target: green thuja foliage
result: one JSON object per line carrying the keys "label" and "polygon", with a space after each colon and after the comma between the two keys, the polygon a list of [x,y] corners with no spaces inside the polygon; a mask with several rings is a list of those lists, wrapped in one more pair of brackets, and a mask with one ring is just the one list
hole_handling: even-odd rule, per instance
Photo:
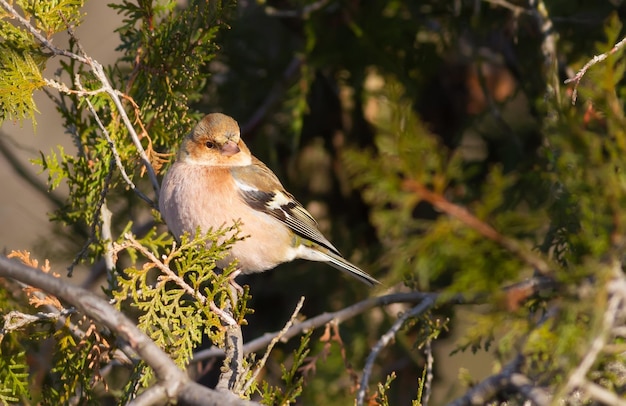
{"label": "green thuja foliage", "polygon": [[392,383],[396,379],[396,375],[393,371],[392,373],[388,375],[384,383],[378,383],[377,392],[376,396],[375,401],[377,405],[386,406],[390,405],[388,396],[387,395]]}
{"label": "green thuja foliage", "polygon": [[[140,239],[135,239],[127,235],[115,246],[114,251],[123,250],[127,252],[133,265],[126,267],[116,280],[118,285],[111,293],[119,309],[138,314],[138,326],[148,334],[181,367],[187,367],[194,351],[206,336],[216,346],[223,347],[225,337],[224,320],[215,310],[228,307],[232,318],[240,324],[246,323],[244,317],[249,311],[246,307],[248,296],[246,289],[234,308],[229,304],[233,301],[232,293],[229,287],[236,263],[223,270],[215,268],[215,261],[225,258],[228,248],[239,239],[237,225],[191,239],[187,234],[182,237],[180,244],[173,243],[170,234],[157,235],[154,229]],[[136,375],[142,388],[151,383],[152,373],[141,364]],[[134,391],[140,388],[131,384]]]}
{"label": "green thuja foliage", "polygon": [[99,394],[95,389],[98,382],[102,380],[100,369],[103,364],[108,361],[110,346],[101,336],[95,333],[95,326],[93,326],[89,336],[77,337],[74,332],[63,329],[56,331],[53,336],[55,346],[52,351],[51,368],[46,374],[47,383],[42,386],[41,396],[43,404],[67,404],[77,399],[81,399],[86,402],[94,404],[98,402]]}
{"label": "green thuja foliage", "polygon": [[281,373],[281,378],[285,387],[274,386],[270,385],[267,381],[263,382],[261,392],[263,396],[262,403],[266,405],[288,405],[294,403],[301,393],[304,385],[304,377],[300,370],[305,364],[310,351],[309,346],[310,343],[311,331],[302,337],[298,348],[294,350],[291,362],[291,366],[287,367],[283,364],[280,365]]}
{"label": "green thuja foliage", "polygon": [[0,68],[4,73],[0,79],[0,107],[2,111],[0,114],[0,119],[19,120],[26,118],[33,120],[36,109],[32,96],[33,92],[44,86],[44,82],[41,73],[41,68],[30,54],[20,54],[10,49],[0,49]]}
{"label": "green thuja foliage", "polygon": [[228,1],[191,1],[185,8],[177,9],[177,2],[160,2],[141,0],[137,2],[127,1],[110,6],[124,16],[123,25],[116,30],[120,35],[121,45],[117,48],[124,53],[119,64],[111,68],[110,74],[116,86],[127,89],[137,103],[140,115],[152,139],[158,146],[172,148],[177,138],[189,131],[201,114],[189,110],[189,104],[196,102],[201,98],[201,92],[207,85],[207,77],[200,73],[214,57],[217,49],[215,37],[219,30],[225,27],[224,17],[227,10],[234,4]]}
{"label": "green thuja foliage", "polygon": [[[246,287],[233,305],[234,297],[229,287],[236,264],[218,271],[214,263],[225,257],[228,247],[238,240],[238,224],[195,238],[184,236],[178,245],[170,235],[144,223],[159,196],[146,190],[158,190],[157,179],[146,176],[146,163],[158,172],[201,113],[189,110],[189,103],[199,100],[207,82],[199,73],[216,54],[215,34],[224,26],[227,4],[201,1],[191,2],[186,8],[179,8],[177,2],[127,1],[112,6],[124,19],[119,29],[122,57],[113,65],[99,70],[97,61],[85,63],[89,56],[72,31],[74,24],[80,24],[82,1],[24,2],[11,3],[47,41],[59,30],[69,30],[70,42],[60,67],[53,81],[43,80],[43,68],[53,53],[20,24],[12,24],[8,10],[0,12],[0,61],[3,71],[0,87],[1,118],[17,119],[32,118],[36,109],[32,97],[34,91],[48,85],[60,92],[48,92],[63,119],[74,148],[57,147],[34,162],[47,174],[50,191],[63,187],[68,192],[65,204],[55,210],[50,219],[68,228],[59,236],[73,252],[70,270],[79,264],[96,264],[106,255],[115,257],[116,267],[109,270],[105,292],[121,310],[136,318],[139,325],[182,369],[189,364],[193,352],[205,339],[223,347],[225,330],[223,316],[245,325],[248,295]],[[9,352],[3,352],[1,374],[4,379],[0,392],[5,403],[39,393],[46,404],[67,404],[77,401],[100,403],[104,392],[120,401],[131,399],[139,391],[152,383],[152,372],[142,363],[137,364],[129,380],[111,390],[100,375],[100,363],[112,359],[114,338],[102,336],[93,324],[81,324],[76,327],[74,318],[68,318],[65,326],[47,325],[48,330],[27,331],[23,338],[27,344],[8,347]],[[23,348],[41,357],[36,350],[44,338],[49,339],[52,353],[47,371],[30,370],[43,376],[29,388],[25,387],[27,375]],[[138,217],[148,230],[136,237],[130,232]],[[136,129],[137,137],[130,133],[124,115]],[[144,149],[148,162],[138,153]],[[112,213],[111,220],[105,220],[107,212]]]}
{"label": "green thuja foliage", "polygon": [[[549,239],[560,249],[558,258],[563,265],[563,271],[556,273],[567,305],[558,306],[559,317],[551,319],[533,338],[533,345],[548,337],[556,350],[556,357],[548,355],[548,349],[538,344],[535,361],[550,371],[555,371],[557,380],[564,378],[558,373],[577,365],[579,355],[587,350],[590,341],[598,332],[605,331],[606,310],[611,296],[611,281],[623,272],[618,262],[623,260],[622,236],[624,231],[626,192],[623,171],[624,137],[623,52],[619,51],[606,58],[606,63],[594,67],[587,82],[583,82],[579,90],[587,101],[586,106],[564,107],[556,120],[545,120],[546,131],[552,148],[549,152],[551,160],[550,172],[554,201],[551,207]],[[613,47],[614,41],[623,36],[622,24],[612,15],[605,26],[606,40],[596,44],[596,53],[605,52]],[[543,377],[554,377],[544,373]]]}
{"label": "green thuja foliage", "polygon": [[[626,148],[622,49],[612,49],[624,35],[617,3],[543,1],[537,11],[522,3],[419,1],[328,2],[319,0],[268,2],[122,0],[110,6],[118,13],[119,60],[101,69],[72,31],[83,19],[82,0],[9,1],[40,36],[27,29],[5,7],[0,7],[0,123],[35,118],[34,92],[44,88],[56,106],[73,146],[56,147],[36,159],[51,190],[68,195],[52,214],[60,250],[53,252],[55,269],[91,267],[89,280],[108,267],[102,292],[184,369],[204,340],[223,347],[225,340],[225,316],[246,327],[245,342],[279,327],[291,296],[307,295],[306,317],[342,308],[374,292],[298,261],[281,267],[289,270],[249,276],[257,302],[251,302],[246,286],[235,306],[231,282],[237,263],[218,271],[215,264],[239,238],[237,224],[175,242],[161,223],[156,209],[158,182],[182,138],[204,112],[220,109],[241,121],[243,138],[320,221],[320,227],[346,256],[382,280],[384,289],[440,292],[436,306],[409,321],[377,356],[366,398],[378,404],[421,404],[426,387],[423,344],[445,340],[440,319],[454,332],[456,351],[489,352],[496,373],[512,359],[520,360],[518,371],[559,400],[569,396],[568,380],[599,336],[605,343],[584,377],[620,397],[625,394],[621,331],[606,331],[607,310],[617,291],[613,282],[622,276],[625,193],[623,159]],[[42,303],[65,316],[60,319],[42,312],[38,321],[12,331],[0,331],[0,402],[7,403],[77,404],[126,403],[156,381],[148,365],[130,356],[128,365],[103,369],[118,352],[115,335],[49,298]],[[410,305],[393,305],[342,322],[338,350],[309,332],[298,342],[277,345],[259,379],[241,396],[261,399],[264,404],[350,404],[362,367],[372,347]],[[25,314],[43,311],[32,291],[17,299],[10,294],[22,290],[0,280],[1,313],[16,309]],[[578,87],[578,103],[569,104],[572,88],[558,87],[570,70],[582,67],[592,55],[609,52],[606,59],[589,68]],[[448,370],[448,353],[435,355],[434,372]],[[512,387],[491,396],[522,404]],[[45,47],[62,43],[55,34],[69,31],[68,49]],[[61,66],[53,75],[44,70],[53,56]],[[549,51],[559,64],[559,72],[549,72]],[[481,305],[465,310],[460,324],[455,310],[469,304]],[[430,404],[446,403],[435,398],[436,378]],[[594,20],[578,26],[581,14]],[[244,370],[254,363],[252,357],[244,359]],[[463,380],[479,385],[481,376]],[[253,316],[248,303],[261,307]]]}
{"label": "green thuja foliage", "polygon": [[[24,350],[20,352],[14,353],[7,357],[0,357],[0,401],[4,405],[18,402],[29,397],[28,378],[29,376],[26,365],[26,354]],[[3,353],[6,353],[6,344]]]}
{"label": "green thuja foliage", "polygon": [[[529,212],[515,208],[528,205],[527,199],[517,191],[524,180],[517,173],[504,174],[500,166],[495,165],[479,187],[472,189],[467,188],[468,176],[460,150],[453,153],[439,143],[437,137],[428,131],[413,111],[409,100],[403,98],[401,86],[391,78],[386,78],[389,83],[380,98],[381,111],[375,143],[377,150],[351,151],[344,154],[347,169],[353,176],[355,184],[363,189],[363,197],[373,209],[371,218],[387,248],[383,260],[396,279],[404,279],[409,286],[425,290],[444,285],[452,292],[482,292],[495,290],[503,283],[531,273],[531,268],[520,274],[524,267],[520,260],[505,250],[498,242],[486,238],[479,228],[474,228],[467,223],[475,220],[488,227],[494,227],[521,240],[529,240],[529,249],[539,237],[539,227],[546,219],[544,211]],[[450,210],[453,215],[440,215],[436,204],[442,201],[454,205]],[[419,195],[423,188],[437,196],[426,201]],[[540,175],[529,173],[530,178]],[[460,213],[456,209],[470,211]]]}
{"label": "green thuja foliage", "polygon": [[[168,351],[176,362],[182,366],[188,363],[192,354],[192,350],[198,346],[203,336],[207,336],[215,345],[222,345],[224,338],[219,315],[210,308],[211,303],[222,309],[226,306],[225,300],[230,300],[229,279],[236,268],[236,263],[223,270],[216,269],[215,261],[225,257],[228,247],[238,239],[235,227],[215,231],[200,238],[190,239],[188,235],[183,236],[181,243],[167,249],[162,260],[157,260],[159,251],[152,251],[149,246],[157,247],[160,242],[171,243],[171,238],[167,233],[156,237],[154,229],[135,244],[120,243],[129,253],[136,265],[125,268],[118,281],[119,287],[111,293],[120,308],[126,303],[139,311],[139,326],[147,332],[155,342]],[[246,314],[246,295],[244,295],[233,312],[234,319],[241,322]],[[163,274],[163,267],[168,267],[173,273]],[[147,263],[137,262],[139,258],[145,259],[146,254],[149,260]],[[226,241],[218,243],[218,239],[227,236]],[[137,252],[138,248],[142,250],[150,250],[143,253]]]}
{"label": "green thuja foliage", "polygon": [[[343,156],[347,168],[372,210],[370,217],[386,250],[383,259],[392,276],[417,289],[443,290],[445,295],[457,292],[487,305],[481,314],[472,317],[472,325],[459,342],[459,348],[477,350],[495,344],[494,353],[503,362],[518,354],[525,355],[524,370],[534,379],[557,388],[566,381],[595,336],[602,334],[613,278],[621,277],[625,194],[623,170],[624,143],[623,80],[624,65],[622,51],[618,50],[590,72],[578,89],[587,102],[585,106],[560,105],[557,100],[537,102],[541,109],[553,109],[554,113],[541,119],[547,142],[525,166],[524,170],[507,168],[499,163],[492,163],[477,184],[473,162],[466,157],[462,148],[450,150],[422,122],[404,88],[394,77],[384,77],[386,86],[381,93],[372,95],[380,104],[373,149],[351,150]],[[522,282],[534,276],[552,281],[530,300],[511,302],[513,293],[505,288]],[[606,41],[597,44],[596,54],[607,52],[623,37],[622,25],[612,16],[605,28]],[[527,259],[527,254],[540,259],[547,266],[540,272]],[[612,355],[606,355],[606,363],[616,362]],[[514,249],[507,241],[515,240]]]}
{"label": "green thuja foliage", "polygon": [[[0,12],[0,70],[2,74],[0,78],[0,126],[4,120],[21,121],[26,118],[31,119],[34,124],[36,108],[33,98],[33,93],[46,85],[42,73],[47,60],[51,55],[42,49],[41,45],[34,35],[13,22],[8,12],[3,9]],[[81,9],[84,2],[80,0],[54,0],[49,2],[15,1],[15,6],[22,10],[25,19],[29,20],[45,40],[51,40],[53,35],[66,29],[67,25],[79,23],[82,17]]]}

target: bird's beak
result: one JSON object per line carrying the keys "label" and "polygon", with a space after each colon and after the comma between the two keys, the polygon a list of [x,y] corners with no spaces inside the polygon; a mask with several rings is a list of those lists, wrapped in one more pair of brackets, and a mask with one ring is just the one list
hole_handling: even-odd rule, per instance
{"label": "bird's beak", "polygon": [[229,157],[234,155],[241,151],[240,150],[237,144],[230,140],[223,144],[223,145],[220,151],[222,155]]}

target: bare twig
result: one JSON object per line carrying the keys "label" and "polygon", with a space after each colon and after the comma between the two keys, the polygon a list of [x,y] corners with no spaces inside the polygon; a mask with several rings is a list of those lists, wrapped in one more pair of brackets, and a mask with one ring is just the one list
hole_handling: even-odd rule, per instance
{"label": "bare twig", "polygon": [[190,380],[187,376],[146,334],[139,330],[135,324],[103,299],[90,292],[47,274],[37,269],[9,259],[4,256],[0,256],[0,276],[14,279],[29,285],[42,289],[72,305],[91,318],[101,323],[127,342],[137,353],[154,371],[159,383],[164,389],[168,400],[191,405],[249,405],[253,403],[211,390]]}
{"label": "bare twig", "polygon": [[515,5],[504,0],[482,0],[487,3],[488,3],[505,8],[511,11],[516,15],[524,14],[525,13],[529,13],[529,10],[526,9],[522,7]]}
{"label": "bare twig", "polygon": [[588,381],[584,381],[580,387],[581,390],[593,399],[606,405],[619,406],[626,406],[626,401],[614,393],[603,387],[597,384]]}
{"label": "bare twig", "polygon": [[619,50],[625,46],[626,42],[626,36],[617,43],[608,51],[602,54],[596,55],[590,60],[578,71],[574,77],[568,79],[564,82],[565,84],[574,83],[574,87],[571,98],[572,98],[572,104],[576,103],[578,93],[577,90],[581,80],[586,73],[589,68],[596,64],[605,60],[611,55],[615,54]]}
{"label": "bare twig", "polygon": [[356,406],[362,406],[364,402],[369,380],[374,363],[379,353],[390,343],[407,320],[420,314],[426,311],[435,304],[435,297],[432,296],[425,299],[419,304],[398,318],[391,327],[378,341],[370,353],[366,361],[360,383],[356,398]]}
{"label": "bare twig", "polygon": [[[120,171],[122,177],[126,183],[131,189],[139,197],[150,205],[154,207],[154,202],[138,189],[128,175],[122,162],[116,146],[108,131],[102,122],[96,110],[86,94],[84,99],[89,109],[106,139],[113,155],[116,165]],[[75,80],[75,85],[80,91],[84,91],[79,75],[76,75]]]}
{"label": "bare twig", "polygon": [[[141,143],[140,139],[131,122],[125,110],[117,91],[113,88],[107,78],[103,67],[98,63],[94,63],[93,68],[94,73],[102,83],[104,88],[113,100],[127,129],[145,167],[153,187],[157,199],[158,199],[160,186],[155,173],[146,152]],[[157,207],[154,203],[153,207]]]}
{"label": "bare twig", "polygon": [[269,344],[263,357],[258,363],[255,368],[255,370],[249,380],[245,384],[242,393],[246,393],[250,389],[251,385],[255,382],[259,374],[263,368],[273,348],[282,338],[291,327],[295,321],[298,314],[299,314],[305,299],[303,295],[299,301],[294,310],[291,316],[283,328],[274,338]]}
{"label": "bare twig", "polygon": [[111,218],[112,220],[112,213],[105,202],[101,208],[101,226],[102,230],[101,232],[104,243],[104,252],[103,256],[107,271],[107,276],[109,288],[112,289],[115,287],[115,279],[113,276],[113,271],[115,270],[116,264],[113,253],[113,240]]}
{"label": "bare twig", "polygon": [[[70,95],[76,95],[80,97],[94,96],[102,93],[106,93],[106,90],[103,88],[99,88],[95,90],[87,90],[81,87],[80,85],[79,90],[70,89],[65,83],[60,82],[56,80],[44,78],[44,81],[48,87],[52,88],[62,93]],[[78,78],[75,78],[75,83],[77,82]],[[58,105],[58,101],[56,104]]]}
{"label": "bare twig", "polygon": [[[352,318],[374,307],[403,302],[406,303],[414,303],[429,299],[435,300],[440,296],[436,293],[418,292],[411,292],[407,293],[396,293],[367,299],[335,312],[329,313],[325,313],[305,321],[297,323],[292,326],[282,335],[281,342],[285,342],[294,337],[304,332],[318,328],[325,325],[330,322],[339,323]],[[271,332],[264,335],[245,344],[243,350],[245,354],[256,352],[266,347],[281,332]],[[195,353],[193,358],[192,363],[199,362],[207,359],[224,356],[223,350],[217,348],[212,348]],[[455,297],[455,300],[461,300]]]}
{"label": "bare twig", "polygon": [[618,310],[618,308],[623,298],[619,296],[614,296],[609,301],[609,303],[604,315],[602,329],[592,342],[590,347],[585,356],[574,372],[570,376],[566,388],[573,389],[579,386],[584,382],[586,374],[591,368],[605,345]]}

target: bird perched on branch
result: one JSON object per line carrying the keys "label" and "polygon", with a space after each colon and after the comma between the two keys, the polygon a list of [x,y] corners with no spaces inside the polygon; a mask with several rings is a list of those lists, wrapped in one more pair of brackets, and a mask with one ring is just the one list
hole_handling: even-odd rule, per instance
{"label": "bird perched on branch", "polygon": [[205,116],[183,140],[175,162],[164,178],[159,199],[159,207],[163,217],[172,233],[178,238],[186,232],[195,233],[198,227],[203,233],[232,221],[241,220],[241,235],[246,237],[232,246],[230,256],[217,264],[223,267],[236,258],[243,273],[261,272],[297,258],[325,262],[336,268],[349,274],[370,285],[375,285],[378,281],[342,257],[338,250],[321,234],[315,220],[292,195],[287,192],[274,173],[251,153],[241,138],[239,126],[233,118],[217,112]]}

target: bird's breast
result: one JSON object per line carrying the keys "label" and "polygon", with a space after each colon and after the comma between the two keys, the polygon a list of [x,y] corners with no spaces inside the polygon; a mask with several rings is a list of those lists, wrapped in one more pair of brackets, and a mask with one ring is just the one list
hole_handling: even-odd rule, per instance
{"label": "bird's breast", "polygon": [[178,237],[187,232],[193,235],[199,227],[203,233],[211,229],[215,230],[223,226],[229,226],[239,219],[241,223],[240,234],[244,239],[235,243],[231,249],[231,257],[217,265],[224,266],[231,262],[233,257],[238,259],[241,270],[245,273],[256,272],[272,268],[280,263],[293,260],[297,252],[292,246],[292,236],[287,227],[268,215],[252,208],[243,201],[228,168],[214,167],[176,163],[164,177],[159,203],[161,214],[173,234]]}

